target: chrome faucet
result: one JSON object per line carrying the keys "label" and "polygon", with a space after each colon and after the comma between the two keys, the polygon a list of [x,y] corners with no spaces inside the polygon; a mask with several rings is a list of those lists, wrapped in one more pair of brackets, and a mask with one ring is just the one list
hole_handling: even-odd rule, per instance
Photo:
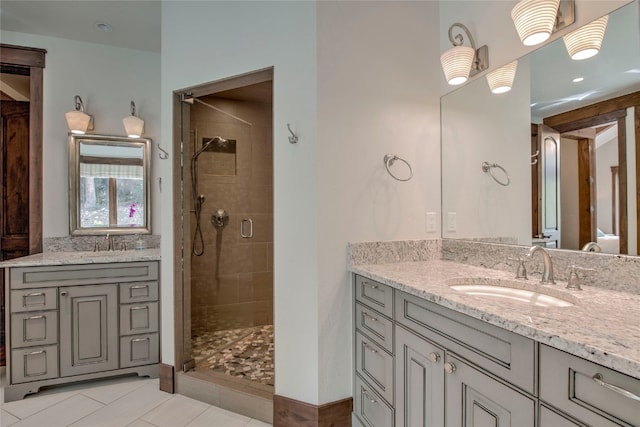
{"label": "chrome faucet", "polygon": [[535,245],[530,248],[527,257],[531,258],[533,254],[537,252],[541,252],[543,257],[544,265],[543,275],[541,281],[542,283],[547,284],[555,284],[553,270],[553,266],[551,258],[548,253],[544,248],[540,246]]}
{"label": "chrome faucet", "polygon": [[113,244],[114,246],[113,238],[114,237],[109,234],[108,233],[105,237],[106,242],[107,240],[108,246],[107,250],[109,251],[113,251]]}

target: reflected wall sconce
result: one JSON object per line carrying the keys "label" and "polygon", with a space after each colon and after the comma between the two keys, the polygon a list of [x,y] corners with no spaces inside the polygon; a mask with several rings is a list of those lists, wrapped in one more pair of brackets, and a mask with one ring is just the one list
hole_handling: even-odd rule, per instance
{"label": "reflected wall sconce", "polygon": [[518,61],[516,60],[489,73],[486,76],[488,84],[492,93],[499,94],[507,92],[511,90],[516,73]]}
{"label": "reflected wall sconce", "polygon": [[541,43],[547,40],[552,33],[565,27],[575,22],[575,0],[523,0],[516,4],[511,13],[512,18],[521,41],[526,46],[533,46]]}
{"label": "reflected wall sconce", "polygon": [[564,42],[569,55],[574,60],[583,60],[595,56],[600,50],[608,22],[608,15],[606,15],[568,34],[563,37]]}
{"label": "reflected wall sconce", "polygon": [[[442,54],[440,58],[443,71],[448,84],[453,85],[458,85],[466,82],[468,78],[488,68],[488,47],[484,45],[477,49],[474,40],[466,26],[459,23],[455,23],[450,26],[448,33],[449,39],[453,46]],[[463,46],[464,38],[461,32],[454,37],[453,35],[454,27],[458,27],[465,32],[471,46]]]}
{"label": "reflected wall sconce", "polygon": [[126,134],[131,138],[139,138],[143,134],[144,130],[144,121],[135,115],[136,111],[134,101],[131,101],[130,106],[131,115],[122,119]]}
{"label": "reflected wall sconce", "polygon": [[76,134],[85,134],[88,129],[93,129],[93,118],[85,112],[85,108],[82,100],[79,95],[75,95],[74,102],[75,109],[64,114],[70,131],[70,132]]}

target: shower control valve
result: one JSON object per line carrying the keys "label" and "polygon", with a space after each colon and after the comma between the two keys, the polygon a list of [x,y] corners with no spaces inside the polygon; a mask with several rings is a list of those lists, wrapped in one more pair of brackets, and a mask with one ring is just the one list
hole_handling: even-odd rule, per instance
{"label": "shower control valve", "polygon": [[228,223],[229,221],[229,216],[228,214],[225,210],[221,209],[217,209],[215,213],[211,216],[211,223],[217,228],[221,228],[225,227]]}

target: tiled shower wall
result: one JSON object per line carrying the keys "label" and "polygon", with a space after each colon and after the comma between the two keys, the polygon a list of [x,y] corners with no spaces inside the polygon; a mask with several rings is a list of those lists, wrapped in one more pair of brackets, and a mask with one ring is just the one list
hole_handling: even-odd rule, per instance
{"label": "tiled shower wall", "polygon": [[[199,99],[253,124],[249,125],[195,102],[191,109],[191,129],[196,131],[196,147],[201,148],[203,139],[217,136],[236,141],[236,155],[204,151],[198,158],[199,193],[206,196],[200,221],[206,249],[201,257],[191,255],[191,307],[192,332],[222,330],[262,325],[273,324],[273,200],[272,111],[271,103],[239,101],[212,96]],[[229,223],[221,230],[212,225],[211,216],[218,209],[225,209],[229,215]],[[240,234],[240,219],[253,219],[253,238],[242,238]],[[195,216],[191,214],[191,239],[195,228]],[[192,134],[190,151],[194,149]]]}

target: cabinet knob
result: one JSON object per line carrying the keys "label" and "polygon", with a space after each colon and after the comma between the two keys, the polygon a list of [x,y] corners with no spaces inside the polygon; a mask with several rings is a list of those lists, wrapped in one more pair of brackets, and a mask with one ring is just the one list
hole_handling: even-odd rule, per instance
{"label": "cabinet knob", "polygon": [[444,365],[444,369],[447,374],[452,374],[454,371],[455,373],[456,368],[455,364],[451,362],[446,362]]}
{"label": "cabinet knob", "polygon": [[435,352],[431,352],[430,354],[429,352],[428,358],[432,363],[436,363],[440,360],[440,356],[439,354]]}
{"label": "cabinet knob", "polygon": [[68,292],[66,291],[61,291],[60,294],[60,296],[67,296],[68,294]]}

